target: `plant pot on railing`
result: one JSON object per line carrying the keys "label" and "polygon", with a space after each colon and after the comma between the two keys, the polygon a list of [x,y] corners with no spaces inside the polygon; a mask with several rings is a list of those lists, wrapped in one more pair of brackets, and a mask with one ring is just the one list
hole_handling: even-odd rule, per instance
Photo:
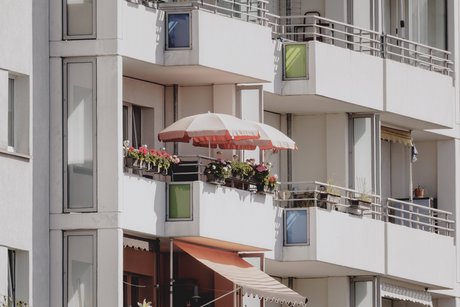
{"label": "plant pot on railing", "polygon": [[225,184],[225,178],[216,176],[215,174],[206,174],[207,182],[210,183],[214,184],[221,185]]}
{"label": "plant pot on railing", "polygon": [[265,184],[261,183],[260,183],[256,184],[257,193],[258,192],[265,192]]}
{"label": "plant pot on railing", "polygon": [[124,163],[125,167],[129,168],[133,168],[134,160],[134,158],[130,157],[125,157],[124,159]]}
{"label": "plant pot on railing", "polygon": [[330,209],[333,204],[335,204],[339,203],[341,198],[340,195],[331,193],[329,192],[319,192],[318,195],[318,205],[320,208],[329,209]]}

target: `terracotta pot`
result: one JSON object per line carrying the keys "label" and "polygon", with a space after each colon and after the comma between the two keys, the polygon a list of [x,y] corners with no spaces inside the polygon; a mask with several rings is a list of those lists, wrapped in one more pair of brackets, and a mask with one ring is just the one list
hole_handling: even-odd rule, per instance
{"label": "terracotta pot", "polygon": [[414,192],[414,196],[417,198],[423,198],[424,196],[425,190],[422,188],[419,187],[415,189]]}

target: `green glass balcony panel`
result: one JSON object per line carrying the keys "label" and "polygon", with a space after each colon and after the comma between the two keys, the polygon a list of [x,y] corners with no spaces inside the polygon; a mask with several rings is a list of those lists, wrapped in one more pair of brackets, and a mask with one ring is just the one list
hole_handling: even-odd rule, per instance
{"label": "green glass balcony panel", "polygon": [[169,184],[169,211],[168,213],[169,219],[191,219],[191,200],[192,202],[191,195],[191,184],[187,183],[183,184]]}
{"label": "green glass balcony panel", "polygon": [[284,65],[285,73],[284,75],[286,79],[293,78],[307,78],[307,49],[306,44],[289,44],[285,46],[285,54],[284,58],[285,62]]}

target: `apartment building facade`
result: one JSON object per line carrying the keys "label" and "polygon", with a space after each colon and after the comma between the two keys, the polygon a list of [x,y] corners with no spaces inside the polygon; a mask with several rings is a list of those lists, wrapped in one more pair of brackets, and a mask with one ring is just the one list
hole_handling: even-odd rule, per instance
{"label": "apartment building facade", "polygon": [[[155,306],[201,306],[216,299],[214,306],[280,306],[308,302],[306,306],[457,306],[460,298],[456,227],[460,176],[460,113],[458,77],[459,4],[453,0],[287,1],[241,0],[168,1],[108,0],[66,0],[8,1],[0,5],[0,37],[5,47],[0,49],[0,115],[0,166],[3,180],[0,210],[3,225],[0,235],[0,296],[35,306],[136,306],[145,299]],[[206,183],[201,173],[210,155],[216,157],[218,151],[183,143],[161,143],[156,136],[163,128],[184,117],[208,112],[231,114],[243,119],[264,122],[288,134],[297,144],[299,150],[274,152],[257,150],[223,151],[222,157],[230,161],[235,153],[242,160],[270,161],[281,182],[275,193],[255,193],[234,182],[227,186]],[[126,140],[134,147],[162,148],[181,157],[184,168],[153,174],[125,166]],[[236,276],[220,264],[232,263]],[[425,189],[425,195],[412,193],[418,187]]]}

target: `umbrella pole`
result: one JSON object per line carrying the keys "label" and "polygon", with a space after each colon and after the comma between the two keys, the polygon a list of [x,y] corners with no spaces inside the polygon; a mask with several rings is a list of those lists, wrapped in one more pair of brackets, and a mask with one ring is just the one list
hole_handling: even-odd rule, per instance
{"label": "umbrella pole", "polygon": [[211,158],[211,148],[210,145],[211,147],[211,142],[209,138],[208,143],[208,157]]}

